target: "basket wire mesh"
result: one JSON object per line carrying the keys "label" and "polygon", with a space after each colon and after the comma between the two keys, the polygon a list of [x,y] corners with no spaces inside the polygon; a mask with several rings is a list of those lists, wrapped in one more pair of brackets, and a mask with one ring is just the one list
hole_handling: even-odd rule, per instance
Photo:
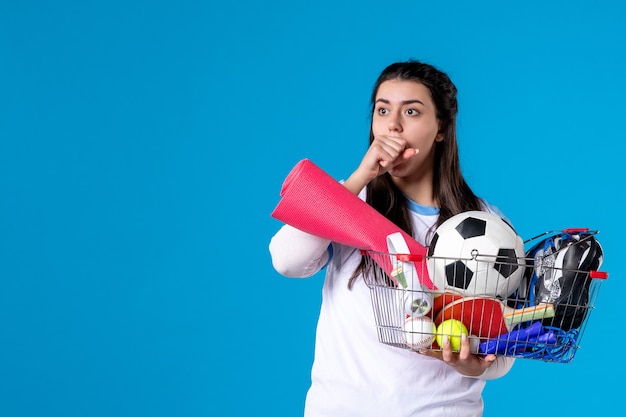
{"label": "basket wire mesh", "polygon": [[[550,256],[528,257],[507,260],[474,252],[470,258],[450,258],[416,255],[404,255],[367,251],[362,251],[366,265],[365,280],[370,292],[379,342],[402,349],[442,351],[440,345],[444,335],[450,340],[453,349],[458,349],[459,334],[441,324],[450,319],[460,320],[467,330],[472,353],[481,354],[494,353],[500,355],[562,363],[569,363],[576,354],[603,281],[609,275],[593,270],[581,270],[559,267]],[[537,282],[531,281],[537,273],[568,278],[568,292],[555,301],[545,302],[535,298]],[[420,277],[424,276],[426,270],[433,282],[445,283],[432,292],[420,284]],[[518,268],[523,274],[517,285],[509,286],[504,277]],[[531,242],[555,232],[547,232],[526,242]],[[464,267],[437,267],[439,263]],[[447,270],[445,278],[436,276],[443,270]],[[468,270],[477,279],[467,279]],[[465,283],[464,290],[452,284]],[[589,232],[590,236],[598,232]]]}

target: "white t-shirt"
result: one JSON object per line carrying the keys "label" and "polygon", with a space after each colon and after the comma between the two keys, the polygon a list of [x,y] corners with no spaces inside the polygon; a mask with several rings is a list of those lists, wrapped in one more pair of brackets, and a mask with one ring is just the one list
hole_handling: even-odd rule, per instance
{"label": "white t-shirt", "polygon": [[[383,344],[378,339],[370,291],[361,276],[349,290],[348,281],[361,259],[360,251],[334,242],[329,248],[328,242],[285,225],[272,239],[270,250],[275,267],[289,276],[312,276],[326,264],[327,269],[322,292],[322,303],[317,327],[315,353],[311,376],[312,382],[306,397],[305,417],[356,417],[461,416],[466,417],[481,416],[483,411],[482,393],[486,380],[499,377],[508,372],[514,360],[500,356],[481,377],[465,377],[444,362],[412,351]],[[425,245],[428,231],[436,222],[439,213],[437,209],[410,202],[416,240]],[[290,255],[297,246],[298,251],[316,255],[298,259]],[[491,206],[485,205],[486,210],[494,211]]]}

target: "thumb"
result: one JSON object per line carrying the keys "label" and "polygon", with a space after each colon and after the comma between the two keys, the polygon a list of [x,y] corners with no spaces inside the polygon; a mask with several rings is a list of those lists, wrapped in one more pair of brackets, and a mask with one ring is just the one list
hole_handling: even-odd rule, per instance
{"label": "thumb", "polygon": [[407,160],[411,158],[419,153],[419,149],[415,148],[408,148],[404,150],[401,156],[402,161],[403,160]]}

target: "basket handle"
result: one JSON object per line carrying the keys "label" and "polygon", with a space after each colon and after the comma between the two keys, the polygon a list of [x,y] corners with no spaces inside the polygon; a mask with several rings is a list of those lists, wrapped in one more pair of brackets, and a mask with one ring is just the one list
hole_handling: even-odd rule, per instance
{"label": "basket handle", "polygon": [[424,256],[420,254],[412,254],[410,253],[404,254],[400,253],[402,254],[396,254],[396,258],[401,261],[406,262],[421,262],[424,260]]}
{"label": "basket handle", "polygon": [[571,234],[588,232],[591,229],[587,228],[567,228],[562,230],[562,233]]}
{"label": "basket handle", "polygon": [[603,272],[593,270],[589,272],[589,277],[593,279],[601,279],[605,280],[608,279],[608,274],[607,272]]}

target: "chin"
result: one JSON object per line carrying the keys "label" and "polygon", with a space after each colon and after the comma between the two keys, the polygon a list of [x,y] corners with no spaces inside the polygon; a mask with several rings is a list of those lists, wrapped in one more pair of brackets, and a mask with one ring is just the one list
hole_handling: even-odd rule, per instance
{"label": "chin", "polygon": [[405,163],[402,163],[395,166],[388,171],[392,176],[400,177],[405,176],[409,174],[411,170],[411,166],[410,165]]}

